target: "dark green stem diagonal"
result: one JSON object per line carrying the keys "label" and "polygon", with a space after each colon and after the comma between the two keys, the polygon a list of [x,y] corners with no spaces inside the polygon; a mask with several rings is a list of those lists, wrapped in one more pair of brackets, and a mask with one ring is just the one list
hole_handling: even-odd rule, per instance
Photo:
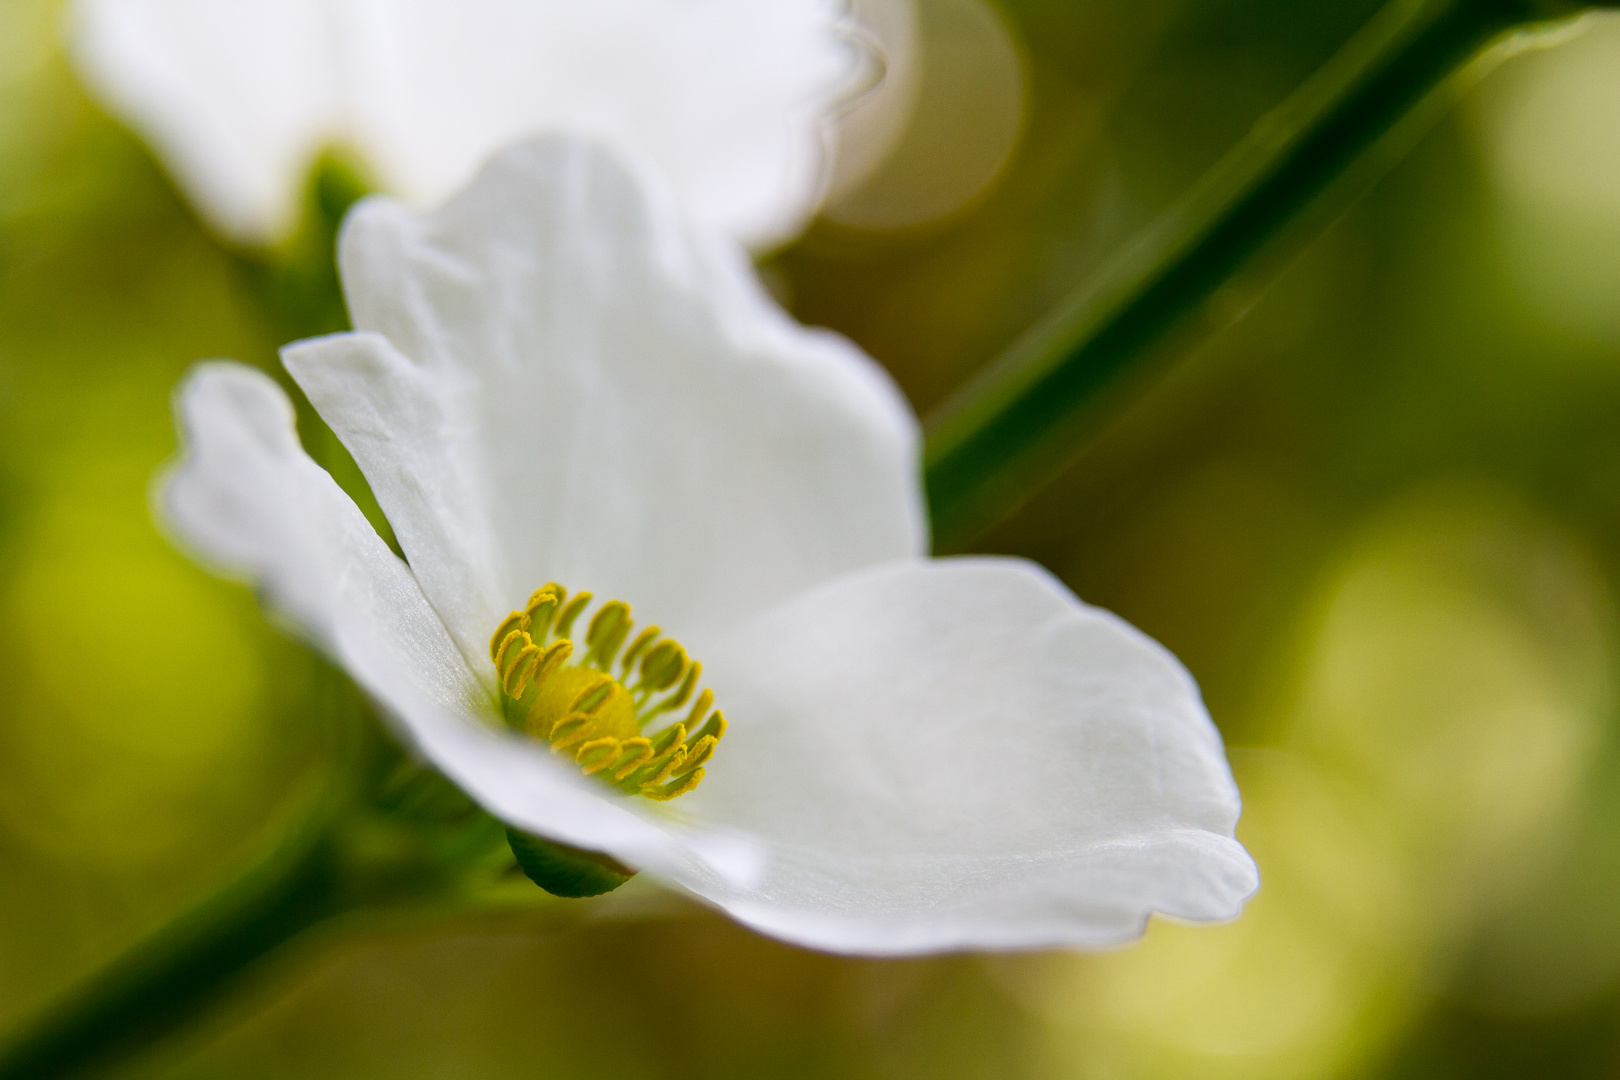
{"label": "dark green stem diagonal", "polygon": [[0,1077],[4,1080],[41,1080],[78,1075],[138,1051],[175,1030],[200,1011],[238,974],[285,942],[337,911],[338,872],[330,829],[340,804],[339,792],[330,789],[318,793],[300,819],[272,849],[210,897],[131,950],[45,1013],[22,1038],[0,1049]]}
{"label": "dark green stem diagonal", "polygon": [[1497,60],[1539,39],[1529,26],[1576,16],[1591,5],[1530,0],[1392,0],[1358,35],[1284,103],[1268,115],[1179,202],[926,420],[925,476],[937,552],[958,550],[1011,513],[1073,461],[1087,439],[1158,367],[1217,327],[1200,315],[1230,279],[1261,255],[1279,261],[1308,239],[1309,229],[1287,228],[1309,215],[1318,226],[1365,188],[1435,115]]}
{"label": "dark green stem diagonal", "polygon": [[504,827],[479,809],[450,782],[410,758],[380,726],[363,714],[340,716],[336,749],[278,827],[266,831],[275,838],[226,883],[47,1009],[20,1037],[0,1041],[0,1080],[46,1080],[82,1076],[142,1052],[184,1029],[235,992],[286,944],[318,926],[350,913],[502,907],[539,895],[522,877],[506,842]]}

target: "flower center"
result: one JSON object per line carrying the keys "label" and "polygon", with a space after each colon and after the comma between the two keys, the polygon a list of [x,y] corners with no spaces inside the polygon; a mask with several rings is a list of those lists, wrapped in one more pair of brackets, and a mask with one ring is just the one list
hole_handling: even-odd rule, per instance
{"label": "flower center", "polygon": [[497,671],[503,715],[510,726],[551,744],[553,753],[570,755],[584,771],[625,792],[665,802],[694,789],[704,778],[704,767],[727,728],[723,713],[711,709],[714,698],[711,690],[701,690],[684,720],[659,726],[659,719],[691,702],[702,668],[677,641],[660,636],[659,627],[648,626],[630,639],[633,624],[628,603],[611,599],[596,609],[584,634],[584,654],[576,658],[571,628],[593,599],[588,591],[570,597],[561,585],[551,582],[532,593],[524,611],[513,611],[498,625],[489,647]]}

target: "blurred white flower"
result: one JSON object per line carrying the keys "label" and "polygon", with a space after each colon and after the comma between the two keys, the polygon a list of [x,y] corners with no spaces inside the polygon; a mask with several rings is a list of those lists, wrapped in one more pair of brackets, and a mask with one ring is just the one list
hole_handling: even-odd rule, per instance
{"label": "blurred white flower", "polygon": [[[288,402],[267,376],[234,364],[203,365],[179,392],[185,451],[166,487],[163,512],[187,543],[217,567],[257,582],[269,604],[328,650],[380,702],[419,751],[492,813],[517,828],[613,857],[708,900],[758,930],[818,948],[869,953],[1121,943],[1139,934],[1152,911],[1188,920],[1231,919],[1257,884],[1255,865],[1232,836],[1240,803],[1218,736],[1186,671],[1162,648],[1112,615],[1084,605],[1038,566],[1007,558],[927,559],[915,418],[880,369],[843,338],[795,325],[756,286],[741,250],[686,227],[671,198],[592,143],[555,135],[506,150],[438,214],[420,215],[382,197],[362,202],[344,226],[340,262],[357,331],[287,348],[283,362],[361,465],[410,562],[396,559],[337,485],[299,447]],[[701,786],[673,802],[650,802],[602,782],[499,723],[523,689],[514,628],[529,590],[550,580],[622,599],[687,645],[731,724]],[[600,647],[612,619],[571,635],[580,652]],[[535,735],[559,740],[555,709]]]}
{"label": "blurred white flower", "polygon": [[822,215],[843,228],[874,231],[907,230],[942,222],[979,203],[1005,175],[1024,130],[1026,115],[1026,63],[1014,27],[990,0],[853,0],[851,13],[870,50],[882,58],[884,73],[880,85],[839,117],[836,133],[837,154]]}
{"label": "blurred white flower", "polygon": [[320,151],[336,143],[357,150],[383,188],[417,205],[435,205],[465,183],[490,153],[524,135],[557,128],[589,133],[660,167],[694,217],[758,248],[795,235],[814,211],[823,185],[823,127],[836,103],[853,90],[859,64],[840,27],[843,5],[836,0],[127,0],[76,0],[72,25],[73,51],[88,82],[110,109],[147,138],[210,225],[237,242],[262,245],[282,239],[295,227],[307,172]]}

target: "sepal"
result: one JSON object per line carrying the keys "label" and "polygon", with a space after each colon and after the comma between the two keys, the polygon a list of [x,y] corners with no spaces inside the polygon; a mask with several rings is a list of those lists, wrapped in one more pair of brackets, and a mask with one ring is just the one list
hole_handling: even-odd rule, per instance
{"label": "sepal", "polygon": [[528,877],[548,893],[565,898],[585,898],[604,894],[620,887],[637,873],[607,855],[569,846],[509,827],[506,835],[518,863]]}

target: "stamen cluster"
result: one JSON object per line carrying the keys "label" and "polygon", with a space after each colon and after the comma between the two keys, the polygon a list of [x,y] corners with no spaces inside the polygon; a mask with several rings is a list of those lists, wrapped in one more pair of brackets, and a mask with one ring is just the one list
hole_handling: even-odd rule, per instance
{"label": "stamen cluster", "polygon": [[553,753],[569,755],[587,773],[625,792],[664,802],[694,789],[704,778],[704,767],[727,728],[723,713],[713,708],[713,691],[702,689],[684,720],[667,725],[650,736],[641,733],[665,714],[684,708],[692,698],[703,669],[676,640],[661,637],[659,627],[647,626],[625,645],[634,626],[629,605],[617,599],[603,603],[590,620],[584,635],[584,655],[572,663],[576,647],[570,632],[593,598],[588,591],[570,597],[563,586],[551,582],[532,593],[524,611],[514,611],[501,622],[491,639],[490,650],[499,681],[503,713],[509,725],[551,745]]}

